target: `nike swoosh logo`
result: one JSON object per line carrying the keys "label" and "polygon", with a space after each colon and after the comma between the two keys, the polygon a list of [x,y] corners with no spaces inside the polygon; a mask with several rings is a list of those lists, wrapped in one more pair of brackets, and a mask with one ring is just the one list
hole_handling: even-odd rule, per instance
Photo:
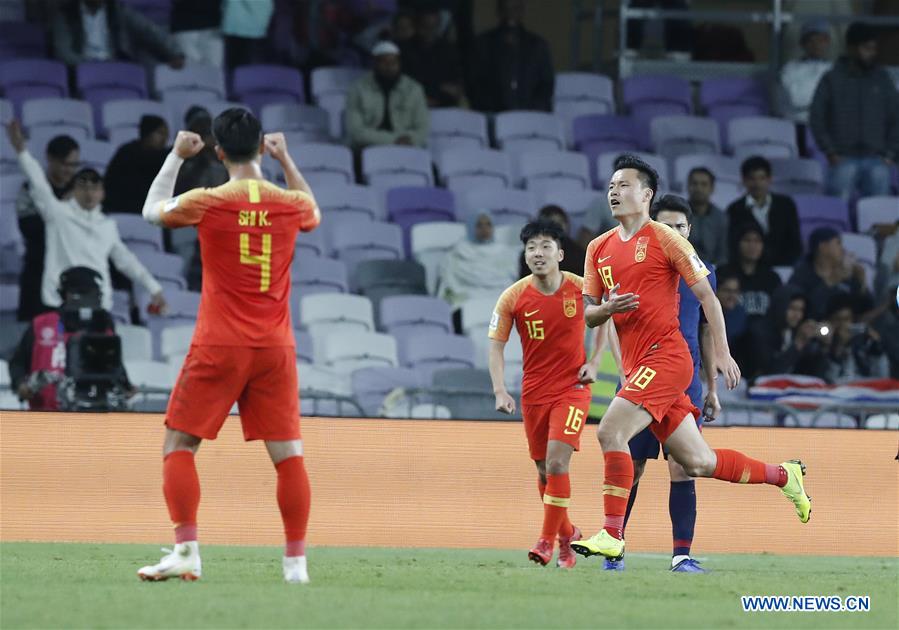
{"label": "nike swoosh logo", "polygon": [[606,256],[606,257],[598,259],[596,264],[600,264],[607,260],[611,258],[611,256]]}
{"label": "nike swoosh logo", "polygon": [[627,386],[623,389],[626,391],[641,391],[640,388],[639,388]]}
{"label": "nike swoosh logo", "polygon": [[529,312],[525,312],[524,315],[525,317],[529,317],[537,313],[541,309],[536,309],[536,310]]}

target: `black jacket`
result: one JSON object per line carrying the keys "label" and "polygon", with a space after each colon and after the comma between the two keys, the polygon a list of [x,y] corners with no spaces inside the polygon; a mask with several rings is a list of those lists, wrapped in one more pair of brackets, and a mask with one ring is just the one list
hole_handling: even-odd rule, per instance
{"label": "black jacket", "polygon": [[757,226],[764,235],[764,261],[771,266],[793,266],[801,256],[803,251],[798,214],[795,203],[790,196],[771,193],[771,203],[768,216],[769,230],[765,231],[755,218],[751,210],[747,205],[745,196],[738,199],[729,205],[727,209],[729,220],[729,250],[732,256],[738,251],[738,240],[742,227],[747,224]]}

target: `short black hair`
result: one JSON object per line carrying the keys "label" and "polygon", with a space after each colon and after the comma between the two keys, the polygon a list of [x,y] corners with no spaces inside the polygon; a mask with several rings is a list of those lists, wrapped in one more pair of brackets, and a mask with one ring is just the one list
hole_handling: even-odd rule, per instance
{"label": "short black hair", "polygon": [[856,47],[873,40],[877,40],[877,30],[872,26],[868,24],[860,22],[855,22],[850,24],[846,31],[845,42],[847,47]]}
{"label": "short black hair", "polygon": [[716,178],[714,174],[711,170],[704,166],[699,166],[691,169],[688,174],[687,180],[689,180],[694,174],[698,173],[707,175],[710,179],[712,184],[715,185]]}
{"label": "short black hair", "polygon": [[770,177],[772,173],[772,169],[770,161],[764,157],[760,156],[751,156],[742,162],[741,167],[741,174],[743,177],[747,177],[752,173],[759,170],[764,170],[767,176]]}
{"label": "short black hair", "polygon": [[732,280],[736,281],[740,290],[742,290],[742,284],[740,277],[735,269],[731,270],[726,267],[722,267],[716,273],[717,285],[719,289],[726,282]]}
{"label": "short black hair", "polygon": [[528,241],[538,236],[547,236],[556,241],[561,249],[564,232],[558,224],[552,221],[544,219],[539,220],[530,222],[523,227],[520,233],[520,239],[522,244],[526,245]]}
{"label": "short black hair", "polygon": [[549,204],[542,207],[538,212],[537,218],[550,220],[552,216],[561,217],[565,222],[570,224],[570,220],[566,211],[561,207],[555,204]]}
{"label": "short black hair", "polygon": [[103,183],[103,179],[100,173],[96,169],[89,167],[84,167],[75,173],[72,179],[73,185],[78,182],[84,181],[85,182],[94,184],[99,183]]}
{"label": "short black hair", "polygon": [[213,122],[213,135],[217,143],[222,149],[229,161],[237,163],[249,162],[257,156],[262,138],[262,131],[260,122],[251,112],[243,108],[230,108],[217,115]]}
{"label": "short black hair", "polygon": [[59,160],[63,160],[67,157],[74,151],[79,150],[79,144],[71,136],[65,135],[59,135],[51,139],[47,145],[46,152],[49,157]]}
{"label": "short black hair", "polygon": [[653,195],[650,199],[651,204],[658,189],[658,184],[659,176],[656,170],[650,166],[647,162],[636,156],[631,154],[622,154],[615,159],[613,166],[613,172],[624,169],[635,169],[639,173],[638,178],[643,186],[652,190]]}
{"label": "short black hair", "polygon": [[139,123],[139,138],[142,140],[164,126],[167,127],[167,121],[163,118],[156,115],[148,114],[142,116]]}
{"label": "short black hair", "polygon": [[650,212],[650,218],[656,220],[659,212],[666,211],[678,212],[684,214],[687,220],[688,224],[692,222],[692,211],[688,201],[679,196],[672,194],[666,194],[653,203]]}

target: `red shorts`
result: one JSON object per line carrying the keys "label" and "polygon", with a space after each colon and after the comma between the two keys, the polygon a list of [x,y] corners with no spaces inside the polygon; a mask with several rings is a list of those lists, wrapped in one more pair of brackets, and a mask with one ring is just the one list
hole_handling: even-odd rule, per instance
{"label": "red shorts", "polygon": [[294,347],[267,347],[259,348],[228,346],[197,346],[191,345],[169,400],[165,423],[169,428],[205,439],[215,439],[233,404],[237,401],[245,440],[291,440],[300,439],[298,382]]}
{"label": "red shorts", "polygon": [[617,396],[643,407],[653,418],[649,428],[662,445],[688,415],[692,414],[694,420],[701,416],[701,411],[695,407],[685,392],[689,386],[693,375],[693,365],[689,353],[680,354],[670,353],[661,354],[651,353],[641,360],[628,376],[625,386],[618,392]]}
{"label": "red shorts", "polygon": [[588,387],[581,391],[573,391],[560,397],[556,401],[544,404],[530,405],[522,404],[522,416],[531,458],[537,462],[546,459],[548,440],[556,440],[571,445],[575,450],[579,450],[580,437],[585,424],[592,399],[592,392]]}

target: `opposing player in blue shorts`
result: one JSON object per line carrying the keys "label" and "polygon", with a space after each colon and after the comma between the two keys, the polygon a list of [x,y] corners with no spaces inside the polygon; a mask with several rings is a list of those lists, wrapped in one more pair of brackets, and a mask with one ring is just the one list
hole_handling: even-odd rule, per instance
{"label": "opposing player in blue shorts", "polygon": [[[694,368],[692,381],[686,393],[693,404],[704,412],[697,422],[701,429],[703,419],[714,420],[720,411],[715,378],[712,343],[705,320],[701,318],[701,304],[682,278],[679,285],[680,302],[679,309],[680,330],[690,350]],[[686,474],[683,467],[666,455],[670,475],[669,510],[673,532],[673,552],[671,572],[706,573],[690,555],[696,517],[695,481]],[[634,466],[634,482],[630,493],[624,522],[626,526],[637,495],[639,480],[644,470],[647,459],[658,459],[661,444],[647,427],[628,442]],[[652,205],[651,218],[667,225],[688,239],[690,233],[692,212],[687,201],[680,197],[668,194]],[[620,354],[614,326],[609,325],[609,343],[620,369]],[[624,558],[616,560],[605,558],[604,570],[624,571]],[[705,262],[711,273],[708,279],[716,291],[715,267]],[[701,376],[705,379],[708,391],[703,402]]]}

